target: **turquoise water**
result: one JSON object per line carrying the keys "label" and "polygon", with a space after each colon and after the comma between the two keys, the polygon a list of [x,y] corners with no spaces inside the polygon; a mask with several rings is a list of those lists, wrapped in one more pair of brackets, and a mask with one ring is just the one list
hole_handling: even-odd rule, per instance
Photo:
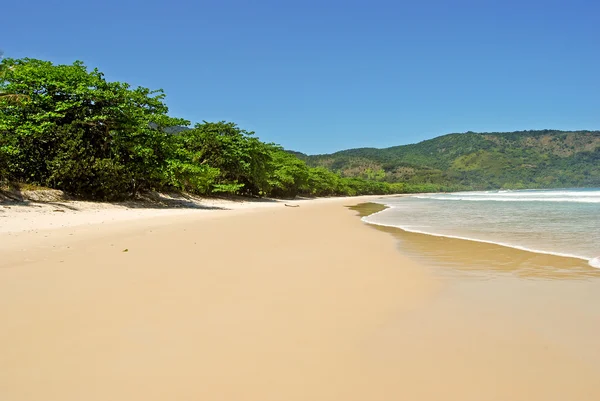
{"label": "turquoise water", "polygon": [[407,197],[390,198],[380,201],[390,208],[362,219],[368,223],[399,228],[411,232],[496,244],[533,252],[585,259],[591,266],[600,268],[600,188],[583,189],[466,192],[443,194],[426,194]]}

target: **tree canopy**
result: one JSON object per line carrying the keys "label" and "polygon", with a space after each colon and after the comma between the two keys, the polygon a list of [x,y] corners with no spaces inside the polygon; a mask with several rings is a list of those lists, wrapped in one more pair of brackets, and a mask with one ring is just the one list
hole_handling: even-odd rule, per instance
{"label": "tree canopy", "polygon": [[122,199],[136,196],[140,191],[157,190],[177,190],[200,194],[226,193],[253,196],[293,197],[297,195],[339,195],[373,193],[391,193],[401,188],[378,180],[383,177],[374,174],[366,179],[344,178],[338,174],[319,167],[311,168],[302,160],[277,145],[262,142],[253,133],[240,128],[233,122],[201,122],[190,128],[190,121],[169,116],[163,91],[141,87],[133,88],[127,83],[107,81],[98,69],[89,70],[81,61],[68,65],[55,65],[51,62],[27,58],[23,59],[3,59],[0,65],[0,93],[9,95],[0,97],[0,181],[29,183],[64,190],[79,197],[97,199]]}

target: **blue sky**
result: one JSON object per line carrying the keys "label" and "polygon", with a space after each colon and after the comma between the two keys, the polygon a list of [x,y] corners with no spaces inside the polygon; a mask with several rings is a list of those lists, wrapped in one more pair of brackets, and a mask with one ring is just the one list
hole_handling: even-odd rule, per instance
{"label": "blue sky", "polygon": [[104,72],[107,78],[166,91],[171,115],[195,121],[234,121],[264,139],[306,153],[322,153],[355,147],[383,147],[416,142],[450,132],[538,129],[600,129],[600,1],[534,1],[376,1],[285,1],[144,1],[21,0],[3,2],[0,24],[0,47],[9,58],[32,57],[68,64],[77,59]]}

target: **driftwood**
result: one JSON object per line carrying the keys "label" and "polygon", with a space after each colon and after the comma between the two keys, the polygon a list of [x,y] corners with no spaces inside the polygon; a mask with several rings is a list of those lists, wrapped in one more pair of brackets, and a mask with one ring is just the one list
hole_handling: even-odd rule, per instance
{"label": "driftwood", "polygon": [[297,205],[283,204],[287,207],[300,207],[300,205]]}

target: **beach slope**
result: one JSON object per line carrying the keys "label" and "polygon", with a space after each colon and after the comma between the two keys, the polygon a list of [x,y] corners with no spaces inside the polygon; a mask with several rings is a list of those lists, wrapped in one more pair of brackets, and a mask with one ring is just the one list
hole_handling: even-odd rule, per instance
{"label": "beach slope", "polygon": [[0,399],[13,401],[188,400],[327,401],[428,400],[524,400],[599,399],[594,379],[581,361],[565,359],[562,354],[530,346],[538,340],[516,328],[506,338],[489,335],[468,312],[450,308],[447,315],[427,314],[442,285],[430,272],[398,253],[394,237],[365,225],[347,205],[359,202],[344,200],[306,202],[292,209],[284,206],[172,216],[108,226],[99,231],[72,231],[71,227],[53,231],[51,241],[23,250],[23,236],[5,243],[3,254],[11,263],[0,270]]}

